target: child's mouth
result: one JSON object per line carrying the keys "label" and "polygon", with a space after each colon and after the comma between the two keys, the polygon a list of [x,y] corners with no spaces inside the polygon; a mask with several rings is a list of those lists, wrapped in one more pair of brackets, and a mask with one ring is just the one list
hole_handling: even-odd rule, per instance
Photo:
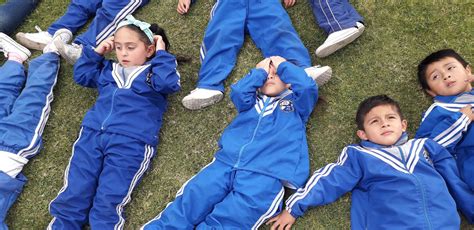
{"label": "child's mouth", "polygon": [[455,85],[456,82],[454,81],[450,81],[449,83],[448,81],[447,87],[451,87]]}
{"label": "child's mouth", "polygon": [[391,131],[386,131],[382,133],[382,136],[386,136],[391,134],[393,132]]}

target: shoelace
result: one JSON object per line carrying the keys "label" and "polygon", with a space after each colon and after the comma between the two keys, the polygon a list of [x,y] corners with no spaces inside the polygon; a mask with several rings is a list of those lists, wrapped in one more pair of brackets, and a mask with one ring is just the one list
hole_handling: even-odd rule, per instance
{"label": "shoelace", "polygon": [[43,32],[43,30],[37,25],[35,25],[35,30],[36,28],[37,32]]}

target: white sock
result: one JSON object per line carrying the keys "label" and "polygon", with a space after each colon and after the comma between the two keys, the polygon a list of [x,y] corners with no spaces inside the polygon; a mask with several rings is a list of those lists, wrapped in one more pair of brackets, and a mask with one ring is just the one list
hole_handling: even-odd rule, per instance
{"label": "white sock", "polygon": [[0,170],[13,178],[17,178],[15,177],[21,172],[23,167],[28,161],[29,160],[25,158],[10,152],[0,151]]}

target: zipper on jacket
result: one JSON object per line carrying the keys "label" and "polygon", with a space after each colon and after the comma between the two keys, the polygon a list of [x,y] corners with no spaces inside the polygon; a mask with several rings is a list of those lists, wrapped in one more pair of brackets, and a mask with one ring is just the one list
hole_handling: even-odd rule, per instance
{"label": "zipper on jacket", "polygon": [[270,99],[271,98],[267,98],[264,102],[264,106],[263,107],[260,114],[259,113],[259,118],[256,126],[253,133],[252,137],[250,141],[244,145],[242,147],[239,152],[239,154],[236,162],[234,165],[234,167],[238,167],[238,166],[240,162],[241,156],[244,150],[248,145],[252,143],[255,137],[257,131],[259,127],[261,120],[263,117],[263,115]]}
{"label": "zipper on jacket", "polygon": [[424,189],[420,181],[416,175],[412,174],[418,184],[418,188],[420,189],[422,197],[422,202],[425,218],[427,222],[428,226],[428,229],[433,229],[429,218],[428,216],[428,212],[426,203],[426,199]]}
{"label": "zipper on jacket", "polygon": [[118,89],[119,88],[116,88],[113,93],[112,98],[110,109],[109,113],[108,114],[104,120],[103,121],[101,125],[101,130],[104,130],[105,126],[104,128],[106,122],[111,115],[113,110],[115,95]]}

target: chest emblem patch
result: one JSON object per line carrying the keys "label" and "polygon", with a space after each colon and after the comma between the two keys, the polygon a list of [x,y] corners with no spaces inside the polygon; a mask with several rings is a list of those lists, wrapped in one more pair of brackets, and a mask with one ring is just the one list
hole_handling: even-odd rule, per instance
{"label": "chest emblem patch", "polygon": [[287,112],[293,112],[294,110],[294,106],[292,102],[293,101],[287,100],[281,100],[279,104],[279,107],[282,111]]}

